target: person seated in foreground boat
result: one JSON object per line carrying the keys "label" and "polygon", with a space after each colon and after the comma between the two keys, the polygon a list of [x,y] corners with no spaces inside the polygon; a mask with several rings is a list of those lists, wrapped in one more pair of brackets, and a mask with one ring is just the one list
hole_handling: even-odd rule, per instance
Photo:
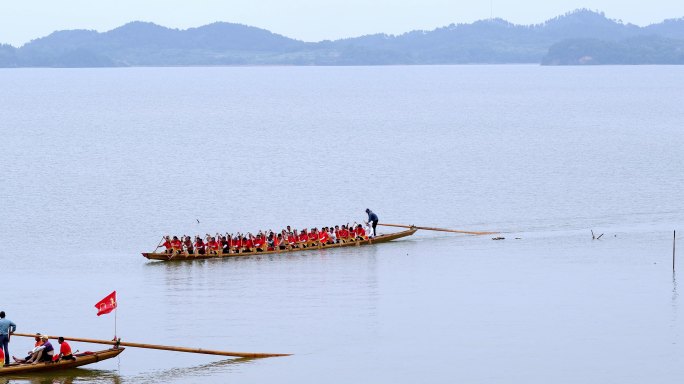
{"label": "person seated in foreground boat", "polygon": [[241,245],[241,239],[238,233],[232,238],[231,245],[231,249],[232,253],[236,253],[234,254],[240,253]]}
{"label": "person seated in foreground boat", "polygon": [[267,249],[268,251],[272,251],[276,250],[277,245],[277,241],[276,237],[272,231],[269,231],[268,237],[267,237],[266,241],[267,245]]}
{"label": "person seated in foreground boat", "polygon": [[194,250],[193,243],[190,237],[191,236],[184,236],[183,239],[183,243],[185,247],[185,249],[188,255],[192,255],[194,254]]}
{"label": "person seated in foreground boat", "polygon": [[43,345],[44,343],[41,338],[40,343],[36,343],[36,345],[32,350],[28,352],[30,354],[24,359],[17,359],[17,358],[13,356],[13,358],[15,362],[20,363],[31,364],[37,361],[39,361],[40,356],[41,358],[42,350],[44,349]]}
{"label": "person seated in foreground boat", "polygon": [[339,237],[340,242],[345,243],[347,243],[349,240],[350,242],[350,235],[349,230],[348,230],[346,225],[342,225],[340,230],[339,231]]}
{"label": "person seated in foreground boat", "polygon": [[253,245],[256,251],[258,252],[262,252],[266,249],[264,236],[260,233],[255,237],[253,239]]}
{"label": "person seated in foreground boat", "polygon": [[286,250],[287,248],[287,243],[285,238],[282,233],[280,234],[278,234],[276,240],[277,249],[280,250]]}
{"label": "person seated in foreground boat", "polygon": [[365,240],[367,239],[366,232],[360,223],[356,227],[355,231],[354,229],[354,234],[357,240]]}
{"label": "person seated in foreground boat", "polygon": [[171,241],[172,250],[173,254],[180,254],[182,251],[182,243],[177,236],[173,236],[173,238]]}
{"label": "person seated in foreground boat", "polygon": [[196,237],[194,245],[198,255],[202,255],[206,254],[206,246],[201,237],[197,236]]}
{"label": "person seated in foreground boat", "polygon": [[323,227],[321,231],[319,233],[318,239],[320,244],[322,245],[326,245],[331,244],[329,232],[327,227]]}
{"label": "person seated in foreground boat", "polygon": [[330,227],[328,231],[329,232],[329,236],[332,244],[336,244],[337,242],[336,232],[333,227]]}
{"label": "person seated in foreground boat", "polygon": [[222,236],[220,241],[220,245],[222,253],[225,254],[229,254],[230,252],[230,243],[228,239],[226,236]]}
{"label": "person seated in foreground boat", "polygon": [[219,245],[215,238],[210,236],[208,239],[207,245],[209,253],[210,254],[218,254],[219,249]]}
{"label": "person seated in foreground boat", "polygon": [[292,249],[297,248],[298,235],[296,230],[293,232],[288,231],[287,236],[287,243],[288,249]]}
{"label": "person seated in foreground boat", "polygon": [[372,227],[370,223],[366,222],[365,225],[365,231],[367,235],[368,238],[376,237],[370,234],[374,231],[372,231]]}
{"label": "person seated in foreground boat", "polygon": [[234,239],[232,243],[233,251],[235,253],[241,253],[243,245],[243,239],[242,235],[238,233]]}
{"label": "person seated in foreground boat", "polygon": [[42,353],[39,358],[37,362],[33,362],[35,364],[39,362],[51,362],[54,354],[54,348],[48,339],[47,335],[43,335],[42,334],[41,339],[43,342],[42,348],[43,347]]}
{"label": "person seated in foreground boat", "polygon": [[37,364],[41,362],[51,362],[54,354],[54,349],[48,339],[47,335],[41,335],[41,340],[42,344],[39,346],[34,348],[34,352],[32,354],[30,358],[25,360],[25,364]]}
{"label": "person seated in foreground boat", "polygon": [[33,361],[32,358],[38,351],[38,347],[42,346],[43,344],[40,332],[35,335],[34,341],[35,339],[34,347],[32,350],[28,351],[28,355],[23,359],[20,359],[14,356],[12,356],[13,360],[17,363],[25,363],[30,360]]}
{"label": "person seated in foreground boat", "polygon": [[298,237],[298,244],[299,248],[307,248],[308,241],[309,237],[307,233],[307,229],[302,229]]}
{"label": "person seated in foreground boat", "polygon": [[163,245],[165,248],[165,253],[171,254],[173,251],[173,249],[171,241],[170,236],[166,235],[164,239]]}
{"label": "person seated in foreground boat", "polygon": [[340,242],[340,229],[339,225],[336,225],[334,228],[334,232],[335,242],[338,243]]}
{"label": "person seated in foreground boat", "polygon": [[282,241],[282,245],[284,245],[287,249],[288,241],[288,233],[284,228],[278,235],[281,237],[277,238],[277,243],[280,247],[281,239]]}
{"label": "person seated in foreground boat", "polygon": [[244,238],[244,241],[243,246],[244,252],[255,252],[254,241],[254,236],[250,233],[248,233],[248,237]]}
{"label": "person seated in foreground boat", "polygon": [[322,246],[327,245],[327,239],[328,241],[327,234],[327,227],[322,227],[320,231],[317,232],[317,237],[318,243]]}
{"label": "person seated in foreground boat", "polygon": [[329,244],[335,244],[336,242],[336,236],[333,227],[328,227],[327,230],[329,242]]}
{"label": "person seated in foreground boat", "polygon": [[319,245],[317,228],[311,228],[308,238],[307,245],[311,247],[315,247]]}
{"label": "person seated in foreground boat", "polygon": [[59,354],[54,357],[52,361],[69,360],[76,360],[72,353],[72,350],[69,344],[65,341],[63,337],[59,337],[58,340],[59,345],[60,343],[60,350]]}

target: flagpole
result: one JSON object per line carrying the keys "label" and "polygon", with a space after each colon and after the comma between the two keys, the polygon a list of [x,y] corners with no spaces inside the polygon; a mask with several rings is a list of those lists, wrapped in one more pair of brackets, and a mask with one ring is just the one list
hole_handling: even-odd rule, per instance
{"label": "flagpole", "polygon": [[115,327],[115,332],[114,339],[118,338],[117,337],[117,309],[116,307],[114,311],[115,313],[115,320],[114,325],[115,325],[114,329]]}

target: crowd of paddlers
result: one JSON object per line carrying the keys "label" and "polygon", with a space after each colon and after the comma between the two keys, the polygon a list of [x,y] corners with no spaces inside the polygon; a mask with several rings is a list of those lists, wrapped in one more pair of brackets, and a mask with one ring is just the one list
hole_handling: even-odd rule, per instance
{"label": "crowd of paddlers", "polygon": [[354,242],[368,239],[373,229],[369,226],[367,231],[362,224],[338,225],[329,227],[294,230],[289,226],[277,233],[271,230],[265,231],[259,231],[255,236],[251,233],[244,234],[240,233],[230,233],[201,236],[195,236],[194,240],[189,236],[165,236],[160,246],[164,247],[166,253],[173,254],[201,255],[210,254],[216,255],[225,254],[287,250],[316,247],[340,243]]}

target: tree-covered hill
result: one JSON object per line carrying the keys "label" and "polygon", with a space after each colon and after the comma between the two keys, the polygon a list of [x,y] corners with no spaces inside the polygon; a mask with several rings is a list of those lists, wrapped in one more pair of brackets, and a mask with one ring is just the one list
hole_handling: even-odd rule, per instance
{"label": "tree-covered hill", "polygon": [[542,61],[542,65],[615,65],[658,64],[679,65],[684,64],[684,40],[670,39],[657,36],[640,36],[618,41],[610,41],[594,39],[569,39],[553,45]]}
{"label": "tree-covered hill", "polygon": [[221,22],[184,30],[174,29],[144,22],[133,22],[104,33],[87,30],[58,31],[17,48],[0,44],[0,67],[75,67],[132,66],[232,65],[337,65],[513,63],[581,64],[590,56],[592,64],[618,63],[633,64],[644,58],[644,63],[677,63],[678,41],[684,39],[684,19],[671,19],[658,24],[642,27],[607,18],[604,14],[586,10],[577,10],[536,25],[516,25],[501,19],[484,20],[466,24],[454,24],[429,31],[413,31],[398,35],[376,34],[332,41],[304,42],[250,26]]}

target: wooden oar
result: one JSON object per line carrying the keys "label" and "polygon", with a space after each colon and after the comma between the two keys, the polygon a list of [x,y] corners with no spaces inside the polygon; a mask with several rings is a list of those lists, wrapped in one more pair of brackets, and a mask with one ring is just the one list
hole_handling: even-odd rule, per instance
{"label": "wooden oar", "polygon": [[162,243],[164,242],[165,238],[166,237],[162,236],[162,239],[158,245],[152,253],[156,253],[156,251],[157,251],[160,246],[161,248]]}
{"label": "wooden oar", "polygon": [[[153,349],[181,352],[227,356],[233,357],[256,358],[260,358],[286,356],[290,356],[292,354],[249,353],[251,352],[235,352],[210,350],[199,348],[191,348],[170,346],[150,344],[126,342],[107,340],[90,339],[70,337],[63,337],[66,340],[89,343],[116,345],[131,347]],[[12,333],[16,336],[21,336],[35,338],[35,334]],[[57,336],[47,336],[48,338],[57,339]]]}
{"label": "wooden oar", "polygon": [[410,228],[414,228],[424,230],[438,231],[447,232],[467,234],[480,235],[498,234],[499,232],[472,231],[456,230],[429,227],[413,226],[396,224],[378,223],[378,225],[385,226],[395,227]]}

